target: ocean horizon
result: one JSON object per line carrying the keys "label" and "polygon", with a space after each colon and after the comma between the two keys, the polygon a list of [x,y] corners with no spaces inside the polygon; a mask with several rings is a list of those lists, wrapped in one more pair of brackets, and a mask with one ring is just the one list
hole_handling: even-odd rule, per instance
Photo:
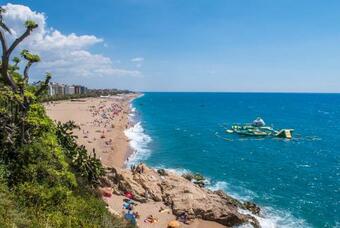
{"label": "ocean horizon", "polygon": [[210,94],[208,93],[221,94],[314,94],[319,95],[317,94],[323,95],[323,94],[327,95],[328,94],[332,95],[332,94],[336,95],[340,95],[340,92],[317,92],[309,91],[311,92],[305,91],[284,91],[280,92],[270,91],[267,92],[267,91],[242,91],[135,91],[135,92],[143,94],[148,93],[182,93],[186,94],[193,93],[203,93]]}
{"label": "ocean horizon", "polygon": [[[340,94],[326,93],[295,93],[189,92],[147,92],[133,102],[130,117],[136,124],[125,132],[130,140],[130,145],[135,152],[129,159],[129,164],[143,162],[155,168],[165,168],[179,173],[196,172],[203,174],[208,180],[207,187],[213,190],[223,190],[232,196],[243,201],[253,201],[262,208],[264,217],[258,219],[263,227],[339,227],[340,153],[340,137],[337,133],[340,129]],[[226,134],[225,130],[235,123],[249,123],[259,116],[276,129],[295,128],[293,140],[269,138],[252,138]]]}

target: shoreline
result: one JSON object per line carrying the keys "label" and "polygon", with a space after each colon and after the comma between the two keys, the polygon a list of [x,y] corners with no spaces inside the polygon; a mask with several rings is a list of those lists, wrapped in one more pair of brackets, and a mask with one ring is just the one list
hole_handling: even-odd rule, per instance
{"label": "shoreline", "polygon": [[[70,120],[81,126],[79,130],[74,129],[74,134],[78,136],[77,142],[86,147],[90,154],[94,150],[99,158],[105,168],[113,167],[120,172],[131,173],[127,166],[128,158],[139,151],[130,144],[131,140],[126,133],[130,128],[133,134],[138,132],[133,132],[134,128],[138,125],[138,121],[133,122],[133,109],[132,104],[133,100],[143,96],[143,94],[125,94],[109,97],[111,98],[85,98],[80,101],[63,101],[51,102],[44,104],[47,113],[50,118],[56,121],[66,122]],[[138,226],[142,228],[161,227],[166,227],[169,222],[177,218],[172,212],[164,213],[160,212],[162,208],[166,208],[171,211],[171,208],[161,201],[151,201],[140,203],[134,207],[139,213],[142,218],[137,220]],[[122,216],[125,214],[122,208],[124,198],[121,193],[115,192],[109,197],[101,197],[108,205],[108,209],[113,213]],[[183,224],[180,227],[193,228],[202,228],[206,227],[213,228],[222,228],[224,226],[216,222],[203,220],[195,218],[189,225]],[[145,223],[143,219],[150,215],[158,217],[158,222],[154,224]],[[179,181],[183,181],[181,176],[174,175]],[[187,187],[192,188],[192,182]],[[115,187],[111,185],[111,190]]]}
{"label": "shoreline", "polygon": [[139,93],[137,94],[128,100],[129,111],[126,116],[127,118],[128,124],[128,128],[126,128],[123,132],[123,133],[126,138],[128,142],[128,143],[125,154],[125,158],[121,168],[125,169],[129,168],[127,163],[129,162],[129,157],[135,153],[136,153],[132,147],[130,141],[133,140],[129,138],[126,133],[129,129],[133,128],[136,123],[136,120],[133,119],[135,110],[134,112],[133,108],[132,103],[134,100],[139,98],[143,96],[145,94]]}

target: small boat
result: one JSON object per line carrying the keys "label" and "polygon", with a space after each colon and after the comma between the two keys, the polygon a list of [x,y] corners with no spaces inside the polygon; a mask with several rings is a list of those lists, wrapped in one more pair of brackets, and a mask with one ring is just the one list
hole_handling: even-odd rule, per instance
{"label": "small boat", "polygon": [[246,136],[263,137],[269,137],[267,136],[274,137],[290,139],[292,138],[292,132],[295,130],[291,129],[286,129],[276,130],[271,127],[267,126],[265,126],[265,122],[260,118],[257,118],[257,119],[252,122],[254,123],[239,125],[241,124],[236,124],[231,126],[231,128],[226,130],[226,133],[232,134],[234,133],[240,135]]}

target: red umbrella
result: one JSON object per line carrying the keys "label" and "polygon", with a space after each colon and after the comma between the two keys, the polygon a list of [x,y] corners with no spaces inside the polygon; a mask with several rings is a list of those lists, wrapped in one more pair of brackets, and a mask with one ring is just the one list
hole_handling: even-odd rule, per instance
{"label": "red umbrella", "polygon": [[125,192],[124,196],[125,194],[125,198],[126,197],[130,199],[134,198],[133,197],[133,194],[130,192]]}

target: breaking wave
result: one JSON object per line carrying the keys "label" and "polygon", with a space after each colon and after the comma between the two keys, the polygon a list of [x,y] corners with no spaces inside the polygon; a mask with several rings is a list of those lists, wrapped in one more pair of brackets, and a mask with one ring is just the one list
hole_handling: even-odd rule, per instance
{"label": "breaking wave", "polygon": [[129,144],[132,151],[132,153],[128,158],[125,163],[126,166],[129,167],[132,165],[136,164],[148,158],[151,152],[149,148],[148,149],[148,144],[152,141],[151,137],[145,133],[144,129],[140,121],[136,122],[136,108],[131,105],[133,104],[130,104],[130,109],[131,111],[129,115],[130,120],[129,118],[130,123],[132,123],[132,127],[129,128],[124,131],[124,133],[129,140]]}
{"label": "breaking wave", "polygon": [[148,145],[151,141],[152,140],[150,136],[144,133],[144,130],[140,121],[133,126],[125,130],[124,132],[130,141],[129,143],[131,148],[133,152],[132,153],[129,157],[126,162],[126,166],[130,166],[148,158],[150,154],[150,150],[148,149]]}
{"label": "breaking wave", "polygon": [[[299,219],[295,217],[288,212],[275,209],[271,207],[261,206],[260,204],[261,210],[261,216],[257,216],[250,213],[249,211],[240,209],[239,212],[243,214],[250,214],[255,217],[263,228],[276,228],[280,227],[289,228],[300,228],[310,227],[303,219]],[[209,189],[214,191],[218,190],[222,190],[232,197],[237,199],[241,201],[252,201],[256,197],[255,193],[247,189],[241,187],[237,187],[231,186],[226,182],[222,181],[218,181],[213,185],[208,186]],[[244,228],[253,227],[248,225],[238,226]]]}

